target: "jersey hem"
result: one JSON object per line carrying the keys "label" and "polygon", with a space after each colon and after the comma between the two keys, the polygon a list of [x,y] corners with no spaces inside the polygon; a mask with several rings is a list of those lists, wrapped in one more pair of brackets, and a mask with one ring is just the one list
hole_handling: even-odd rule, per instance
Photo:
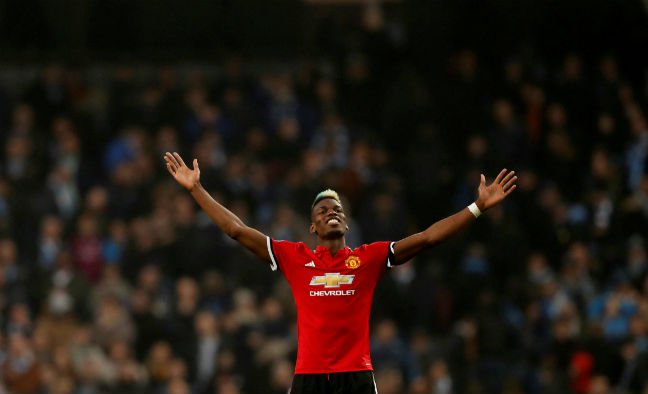
{"label": "jersey hem", "polygon": [[336,373],[356,372],[369,371],[374,371],[373,367],[369,368],[359,369],[352,368],[354,369],[331,370],[320,370],[304,371],[300,370],[300,371],[295,370],[294,374],[299,375],[317,374]]}

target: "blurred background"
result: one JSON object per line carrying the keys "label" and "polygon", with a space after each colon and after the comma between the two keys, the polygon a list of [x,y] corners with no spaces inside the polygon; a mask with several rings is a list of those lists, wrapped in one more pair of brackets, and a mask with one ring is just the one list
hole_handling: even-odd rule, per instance
{"label": "blurred background", "polygon": [[518,191],[458,237],[387,273],[377,288],[372,313],[372,354],[380,394],[547,393],[607,394],[648,393],[648,50],[647,2],[636,0],[412,0],[396,1],[312,0],[111,0],[0,0],[0,394],[228,394],[285,393],[292,377],[296,347],[295,309],[286,281],[222,234],[166,173],[162,152],[174,151],[199,160],[205,187],[243,220],[276,238],[315,243],[308,233],[310,203],[317,192],[330,186],[343,194],[350,221],[349,246],[380,240],[398,240],[473,202],[480,172],[492,178],[502,166],[519,172]]}

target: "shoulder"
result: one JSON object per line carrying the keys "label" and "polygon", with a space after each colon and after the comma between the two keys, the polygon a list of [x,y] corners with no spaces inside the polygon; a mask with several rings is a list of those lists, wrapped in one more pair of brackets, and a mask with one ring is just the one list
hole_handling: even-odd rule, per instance
{"label": "shoulder", "polygon": [[379,242],[375,242],[361,245],[353,250],[353,252],[373,251],[378,250],[387,250],[393,242],[389,241],[377,241]]}
{"label": "shoulder", "polygon": [[393,246],[394,242],[388,241],[380,241],[362,245],[353,250],[352,254],[365,261],[371,262],[371,265],[377,267],[391,267],[394,260],[393,257]]}
{"label": "shoulder", "polygon": [[280,267],[280,266],[286,268],[293,261],[307,254],[309,250],[305,243],[301,242],[296,242],[281,240],[276,240],[269,237],[267,239],[268,250],[271,260],[271,267],[273,271]]}
{"label": "shoulder", "polygon": [[268,242],[270,246],[273,250],[289,251],[294,252],[303,252],[309,250],[307,246],[304,242],[296,242],[284,240],[276,240],[268,237]]}
{"label": "shoulder", "polygon": [[393,247],[393,242],[389,241],[380,241],[367,244],[364,244],[354,249],[352,253],[357,254],[365,255],[374,256],[381,258],[389,254]]}
{"label": "shoulder", "polygon": [[289,247],[299,249],[308,249],[308,248],[304,242],[297,242],[285,240],[281,240],[270,238],[268,238],[272,241],[273,245],[279,245],[285,247]]}

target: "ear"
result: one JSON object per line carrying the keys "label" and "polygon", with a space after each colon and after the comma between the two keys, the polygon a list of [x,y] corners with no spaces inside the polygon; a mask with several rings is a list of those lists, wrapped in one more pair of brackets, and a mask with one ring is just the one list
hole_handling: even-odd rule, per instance
{"label": "ear", "polygon": [[316,234],[316,229],[314,223],[311,223],[309,228],[309,232],[312,234]]}

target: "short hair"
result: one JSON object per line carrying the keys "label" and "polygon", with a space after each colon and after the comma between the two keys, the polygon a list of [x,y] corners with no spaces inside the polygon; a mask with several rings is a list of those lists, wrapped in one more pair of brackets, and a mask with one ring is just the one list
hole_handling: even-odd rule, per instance
{"label": "short hair", "polygon": [[341,200],[337,192],[331,189],[326,189],[317,194],[311,206],[311,211],[312,211],[316,204],[322,200],[327,199],[333,199],[339,203],[342,204]]}

